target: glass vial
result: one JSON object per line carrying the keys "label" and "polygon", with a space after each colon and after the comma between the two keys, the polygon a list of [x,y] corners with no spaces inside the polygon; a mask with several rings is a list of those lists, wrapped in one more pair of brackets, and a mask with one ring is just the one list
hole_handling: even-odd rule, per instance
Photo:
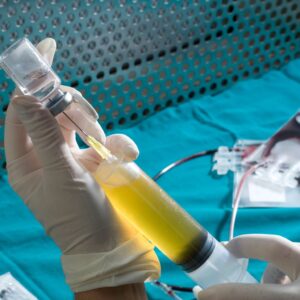
{"label": "glass vial", "polygon": [[17,41],[2,53],[0,57],[0,66],[16,84],[23,94],[33,96],[45,104],[54,115],[56,115],[64,110],[72,101],[72,96],[68,93],[64,93],[59,89],[61,82],[59,78],[33,45],[28,39],[24,38]]}

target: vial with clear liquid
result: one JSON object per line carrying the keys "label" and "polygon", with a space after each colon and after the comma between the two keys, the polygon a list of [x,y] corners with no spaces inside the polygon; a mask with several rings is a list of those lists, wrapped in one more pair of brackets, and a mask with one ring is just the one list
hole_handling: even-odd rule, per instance
{"label": "vial with clear liquid", "polygon": [[72,96],[68,93],[61,92],[60,86],[61,82],[59,78],[49,65],[43,58],[31,42],[27,39],[23,38],[14,43],[1,54],[0,59],[0,66],[15,83],[24,95],[29,95],[33,96],[43,103],[50,110],[53,115],[56,115],[64,110],[72,101]]}
{"label": "vial with clear liquid", "polygon": [[[22,93],[36,98],[55,116],[63,112],[65,116],[75,124],[77,124],[74,129],[85,142],[85,137],[82,130],[88,134],[92,135],[99,130],[99,125],[97,121],[98,115],[94,108],[81,96],[76,93],[72,95],[67,92],[63,92],[60,87],[61,83],[60,79],[50,66],[44,59],[34,45],[28,39],[23,38],[13,44],[0,55],[0,66],[15,83]],[[79,126],[81,130],[77,127]]]}
{"label": "vial with clear liquid", "polygon": [[23,38],[12,45],[1,54],[0,59],[0,65],[15,82],[24,95],[31,95],[42,101],[46,99],[58,89],[61,83],[59,77],[55,74],[51,68],[42,58],[37,50],[27,38]]}

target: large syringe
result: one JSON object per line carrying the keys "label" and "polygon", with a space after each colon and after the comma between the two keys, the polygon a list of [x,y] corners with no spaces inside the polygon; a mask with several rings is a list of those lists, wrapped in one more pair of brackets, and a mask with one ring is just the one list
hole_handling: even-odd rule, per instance
{"label": "large syringe", "polygon": [[[128,221],[175,263],[181,266],[196,283],[205,288],[216,284],[234,282],[255,283],[256,281],[247,271],[247,264],[234,256],[187,213],[164,191],[133,162],[124,162],[116,157],[90,134],[89,128],[82,128],[79,120],[69,117],[67,109],[73,100],[71,95],[60,91],[60,80],[50,67],[43,59],[33,45],[28,40],[24,39],[9,47],[0,58],[0,65],[15,82],[24,94],[32,95],[43,101],[54,115],[62,113],[76,126],[81,137],[101,156],[103,160],[94,174],[95,179],[104,190],[115,209],[126,217]],[[86,112],[86,107],[82,107],[83,112]]]}

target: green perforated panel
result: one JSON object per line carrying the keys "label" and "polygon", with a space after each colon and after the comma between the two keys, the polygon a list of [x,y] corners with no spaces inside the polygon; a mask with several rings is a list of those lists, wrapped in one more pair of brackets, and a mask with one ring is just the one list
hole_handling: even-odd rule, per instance
{"label": "green perforated panel", "polygon": [[[31,41],[36,43],[47,36],[53,37],[57,40],[58,50],[55,60],[54,67],[64,83],[80,90],[99,112],[101,124],[108,130],[118,127],[129,126],[162,109],[203,95],[217,93],[229,87],[236,81],[257,76],[271,69],[280,67],[290,60],[300,56],[300,4],[298,0],[243,0],[239,1],[221,0],[209,1],[205,0],[191,1],[95,1],[91,0],[81,1],[43,1],[0,0],[0,52],[20,37],[28,36]],[[9,96],[13,89],[13,84],[0,72],[0,150],[1,154],[0,163],[4,166],[3,137],[3,125]]]}

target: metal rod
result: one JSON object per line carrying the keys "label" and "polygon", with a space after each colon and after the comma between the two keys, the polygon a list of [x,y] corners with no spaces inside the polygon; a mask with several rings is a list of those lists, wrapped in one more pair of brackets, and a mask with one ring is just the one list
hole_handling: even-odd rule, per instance
{"label": "metal rod", "polygon": [[88,136],[88,134],[80,127],[79,126],[76,122],[72,120],[73,119],[69,117],[68,114],[67,114],[64,112],[62,112],[67,118],[70,122],[71,120],[71,123],[75,125],[87,138]]}

